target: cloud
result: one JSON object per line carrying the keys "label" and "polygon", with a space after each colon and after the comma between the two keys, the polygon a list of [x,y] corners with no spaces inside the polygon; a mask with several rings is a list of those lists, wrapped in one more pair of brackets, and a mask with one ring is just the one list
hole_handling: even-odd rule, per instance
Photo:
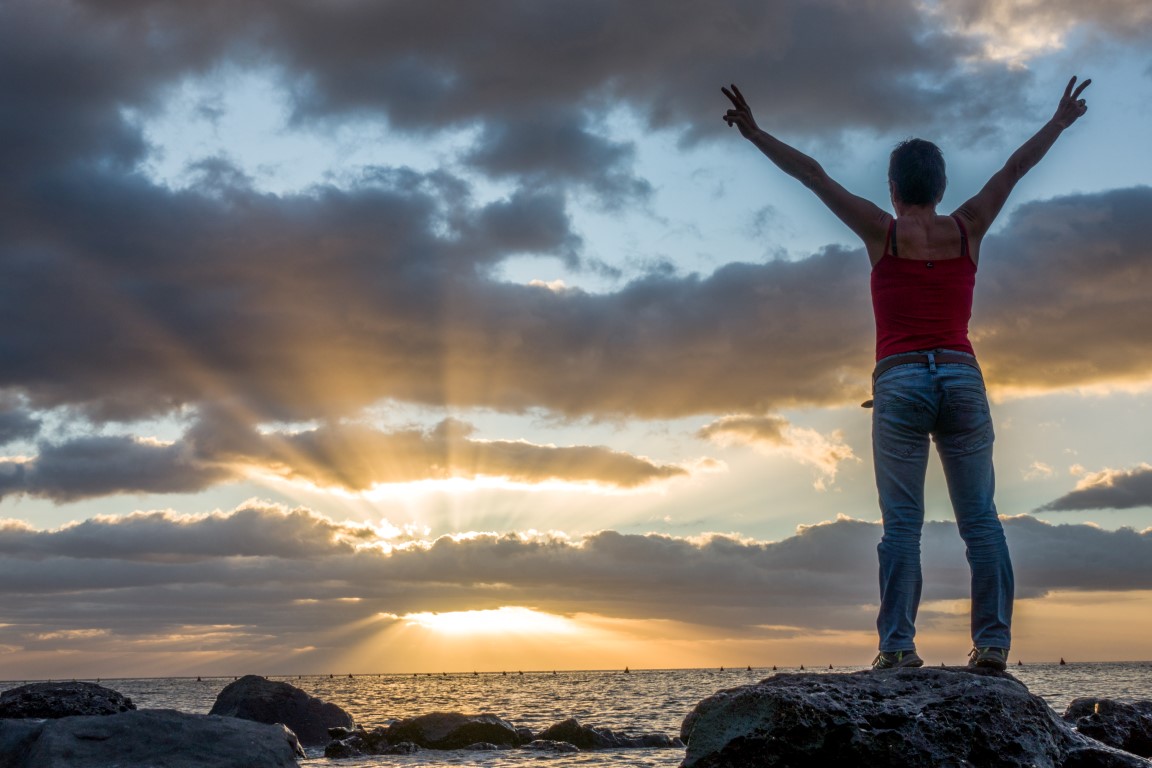
{"label": "cloud", "polygon": [[232,557],[272,557],[288,559],[304,559],[352,553],[356,545],[379,542],[379,532],[369,524],[337,523],[304,509],[287,509],[276,505],[251,502],[231,512],[192,516],[160,511],[131,513],[123,516],[95,518],[67,525],[54,531],[39,531],[15,521],[0,522],[0,555],[38,560],[51,558],[102,559],[135,562],[184,563]]}
{"label": "cloud", "polygon": [[1146,381],[1152,376],[1152,338],[1143,330],[1152,325],[1152,308],[1143,289],[1152,279],[1152,227],[1145,212],[1152,203],[1152,188],[1142,186],[1093,194],[1073,195],[1022,205],[1011,214],[1002,231],[987,238],[983,246],[972,330],[976,349],[993,387],[1034,391]]}
{"label": "cloud", "polygon": [[591,189],[609,208],[621,208],[625,203],[648,200],[654,190],[649,183],[632,175],[631,168],[635,154],[635,146],[596,135],[582,112],[557,108],[553,113],[534,113],[519,120],[488,122],[475,145],[464,157],[471,165],[496,178],[510,177],[532,187],[570,184]]}
{"label": "cloud", "polygon": [[[380,401],[578,417],[661,419],[854,402],[864,393],[871,356],[866,261],[861,249],[824,248],[801,260],[726,264],[707,276],[656,270],[602,294],[502,282],[494,268],[513,254],[559,259],[573,269],[592,268],[570,207],[573,193],[593,193],[607,206],[644,199],[652,189],[635,174],[637,146],[612,136],[612,116],[623,109],[647,127],[668,127],[692,141],[723,130],[717,86],[734,78],[771,97],[775,116],[798,133],[831,139],[843,130],[995,123],[1003,105],[1016,103],[1029,75],[995,63],[972,70],[973,39],[934,28],[935,19],[909,0],[860,9],[833,2],[683,4],[553,3],[530,10],[512,2],[455,7],[448,21],[439,5],[306,4],[287,7],[249,0],[181,5],[153,0],[107,3],[15,0],[0,7],[0,72],[0,103],[19,105],[17,117],[0,121],[0,229],[0,388],[26,396],[28,409],[75,409],[99,424],[223,408],[244,424],[345,419]],[[1138,293],[1148,268],[1150,190],[1136,187],[1024,205],[985,246],[974,333],[992,387],[1037,390],[1149,379],[1148,303]],[[138,120],[182,82],[231,67],[269,69],[294,88],[295,130],[369,119],[410,135],[467,128],[472,141],[438,170],[374,166],[340,183],[285,196],[262,193],[223,157],[201,159],[197,184],[179,191],[156,184],[140,172],[151,148]],[[137,452],[173,469],[182,465],[175,452],[123,441],[106,445],[115,456]],[[193,473],[183,482],[172,476],[155,487],[199,487],[210,478]],[[828,447],[809,435],[807,456],[829,455]],[[514,186],[497,196],[477,173]],[[152,487],[124,473],[123,489]]]}
{"label": "cloud", "polygon": [[[656,619],[682,622],[753,637],[763,625],[796,627],[799,632],[825,630],[870,631],[874,621],[877,524],[848,519],[802,527],[794,536],[773,543],[717,534],[688,538],[603,531],[574,539],[558,533],[470,533],[425,540],[389,537],[387,524],[339,523],[309,511],[253,502],[232,512],[198,516],[154,512],[94,519],[44,532],[14,521],[0,524],[0,590],[6,607],[0,642],[29,650],[38,648],[37,637],[55,633],[55,644],[80,631],[105,633],[114,642],[141,635],[166,636],[176,646],[209,631],[213,646],[228,650],[309,646],[331,628],[361,626],[378,615],[490,609],[513,605],[561,615],[580,613],[627,619]],[[1152,588],[1152,531],[1105,531],[1089,525],[1053,525],[1024,516],[1004,520],[1017,572],[1018,598],[1039,598],[1051,590],[1146,590]],[[967,599],[968,579],[963,547],[953,523],[929,522],[923,540],[926,601]]]}
{"label": "cloud", "polygon": [[983,40],[983,55],[988,58],[1023,65],[1030,59],[1049,51],[1061,49],[1068,45],[1074,32],[1079,31],[1094,44],[1102,38],[1110,39],[1113,46],[1119,40],[1135,42],[1145,38],[1152,27],[1152,14],[1147,5],[1139,0],[1108,0],[1087,4],[1066,0],[1050,2],[1015,2],[1011,0],[946,0],[937,7],[941,14],[952,19],[959,29]]}
{"label": "cloud", "polygon": [[1056,472],[1051,466],[1044,462],[1033,461],[1027,469],[1022,471],[1023,479],[1027,481],[1051,478],[1055,476]]}
{"label": "cloud", "polygon": [[24,409],[22,404],[0,397],[0,447],[17,441],[35,438],[41,429],[41,420]]}
{"label": "cloud", "polygon": [[296,433],[260,433],[203,421],[189,436],[199,452],[210,460],[242,463],[319,485],[356,491],[367,490],[378,484],[399,483],[435,479],[496,477],[529,484],[555,481],[598,484],[609,487],[632,488],[689,474],[680,466],[657,464],[647,459],[601,446],[549,446],[518,440],[485,440],[474,436],[474,428],[466,422],[448,418],[429,430],[413,428],[387,432],[361,425],[330,425]]}
{"label": "cloud", "polygon": [[769,452],[782,452],[801,462],[817,469],[820,475],[815,484],[818,490],[825,490],[830,483],[834,482],[839,464],[847,460],[858,460],[850,446],[844,443],[842,433],[837,430],[827,437],[812,429],[796,427],[781,417],[767,416],[735,415],[723,417],[703,427],[696,433],[698,437],[722,444],[744,444],[758,447]]}
{"label": "cloud", "polygon": [[44,442],[35,457],[0,459],[0,496],[19,494],[50,499],[58,503],[121,493],[187,493],[238,480],[255,471],[325,487],[364,492],[377,485],[430,480],[496,478],[532,485],[551,481],[629,489],[688,475],[688,469],[600,446],[558,446],[534,444],[523,440],[487,440],[475,437],[472,425],[449,418],[426,430],[414,427],[385,431],[358,424],[334,424],[296,432],[260,431],[224,416],[205,416],[179,442],[165,443],[126,436],[87,436],[56,443]]}
{"label": "cloud", "polygon": [[223,467],[202,462],[191,455],[186,446],[145,441],[128,436],[87,436],[60,443],[41,443],[38,455],[31,459],[0,459],[0,496],[19,494],[48,498],[58,503],[120,493],[176,493],[200,491],[215,484],[236,478],[235,474]]}
{"label": "cloud", "polygon": [[1152,507],[1152,465],[1142,464],[1131,469],[1107,469],[1084,475],[1072,491],[1040,507],[1037,511],[1074,511],[1094,509],[1128,509],[1142,507]]}

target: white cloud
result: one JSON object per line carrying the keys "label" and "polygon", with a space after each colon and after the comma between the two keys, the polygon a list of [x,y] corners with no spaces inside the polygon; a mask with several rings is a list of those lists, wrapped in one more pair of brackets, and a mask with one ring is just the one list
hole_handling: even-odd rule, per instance
{"label": "white cloud", "polygon": [[814,484],[817,490],[825,490],[835,479],[840,463],[851,460],[859,461],[850,446],[844,443],[842,433],[837,430],[825,436],[810,428],[797,427],[778,416],[729,415],[712,422],[697,430],[697,436],[722,445],[740,444],[753,446],[768,454],[783,455],[815,469],[819,475]]}

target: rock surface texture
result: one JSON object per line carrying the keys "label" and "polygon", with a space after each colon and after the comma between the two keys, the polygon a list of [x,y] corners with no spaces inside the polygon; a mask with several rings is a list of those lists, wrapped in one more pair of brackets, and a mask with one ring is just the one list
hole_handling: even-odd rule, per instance
{"label": "rock surface texture", "polygon": [[118,692],[94,683],[80,682],[45,682],[25,685],[5,691],[0,696],[0,718],[42,718],[51,719],[82,715],[108,715],[137,709],[130,699]]}
{"label": "rock surface texture", "polygon": [[633,737],[618,734],[609,729],[583,725],[573,718],[553,725],[536,736],[539,740],[570,743],[582,750],[620,748],[669,748],[684,746],[678,740],[663,734],[654,733]]}
{"label": "rock surface texture", "polygon": [[513,725],[493,714],[466,715],[459,713],[441,713],[427,714],[394,722],[387,730],[387,740],[393,744],[408,742],[429,749],[462,749],[478,743],[486,743],[498,746],[514,747],[520,745],[520,737]]}
{"label": "rock surface texture", "polygon": [[1119,749],[1146,757],[1152,757],[1152,701],[1142,701],[1127,703],[1106,699],[1086,697],[1075,699],[1064,712],[1063,719],[1073,725],[1080,733]]}
{"label": "rock surface texture", "polygon": [[338,706],[314,697],[288,683],[268,680],[258,675],[247,675],[227,685],[219,694],[209,714],[243,719],[268,724],[282,723],[294,732],[302,744],[312,746],[325,745],[330,741],[328,729],[335,727],[354,728],[355,724],[352,716]]}
{"label": "rock surface texture", "polygon": [[832,765],[871,768],[1152,768],[1152,762],[1106,746],[1075,731],[1021,683],[1005,673],[961,668],[938,668],[858,672],[850,674],[780,674],[753,685],[722,691],[700,702],[684,721],[680,737],[688,744],[683,768],[824,768]]}
{"label": "rock surface texture", "polygon": [[597,749],[644,748],[683,748],[681,740],[659,733],[649,733],[633,736],[616,733],[609,729],[583,725],[573,718],[556,724],[537,735],[527,728],[515,728],[507,721],[493,714],[472,715],[441,712],[395,721],[390,726],[349,732],[343,729],[332,729],[333,740],[325,749],[326,757],[339,758],[365,755],[410,754],[421,749],[446,750],[458,749],[473,750],[504,749],[519,747],[535,751],[568,752]]}
{"label": "rock surface texture", "polygon": [[0,766],[7,768],[166,768],[298,768],[297,758],[304,756],[295,736],[281,725],[269,725],[222,717],[186,714],[170,710],[139,710],[105,716],[77,716],[39,722],[20,720],[0,721]]}

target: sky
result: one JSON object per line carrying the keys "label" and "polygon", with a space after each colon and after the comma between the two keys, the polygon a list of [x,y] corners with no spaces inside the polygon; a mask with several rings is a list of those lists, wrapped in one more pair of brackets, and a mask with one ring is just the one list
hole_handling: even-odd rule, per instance
{"label": "sky", "polygon": [[[1051,115],[1069,77],[1091,78],[1087,112],[1018,186],[983,246],[971,334],[994,403],[998,497],[1018,580],[1013,660],[1152,660],[1152,8],[1144,1],[907,0],[392,2],[348,0],[0,0],[0,679],[87,677],[867,664],[875,652],[879,518],[871,467],[869,384],[874,345],[866,255],[850,231],[725,124],[722,85],[738,83],[763,128],[817,158],[834,179],[887,209],[886,156],[896,141],[919,135],[940,144],[950,165],[942,212],[957,208]],[[918,649],[928,662],[960,663],[968,651],[966,563],[936,461],[929,470]]]}

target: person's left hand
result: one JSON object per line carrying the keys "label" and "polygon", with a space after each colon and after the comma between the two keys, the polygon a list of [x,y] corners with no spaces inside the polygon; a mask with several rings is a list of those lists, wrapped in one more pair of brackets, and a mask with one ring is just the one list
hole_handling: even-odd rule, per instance
{"label": "person's left hand", "polygon": [[732,84],[730,89],[722,87],[722,92],[729,98],[733,105],[732,109],[727,110],[723,118],[730,128],[734,124],[745,138],[750,138],[760,130],[753,116],[749,105],[736,85]]}
{"label": "person's left hand", "polygon": [[1062,129],[1071,126],[1077,119],[1085,114],[1087,110],[1086,100],[1078,97],[1092,81],[1088,78],[1072,91],[1078,78],[1074,75],[1068,83],[1052,120]]}

